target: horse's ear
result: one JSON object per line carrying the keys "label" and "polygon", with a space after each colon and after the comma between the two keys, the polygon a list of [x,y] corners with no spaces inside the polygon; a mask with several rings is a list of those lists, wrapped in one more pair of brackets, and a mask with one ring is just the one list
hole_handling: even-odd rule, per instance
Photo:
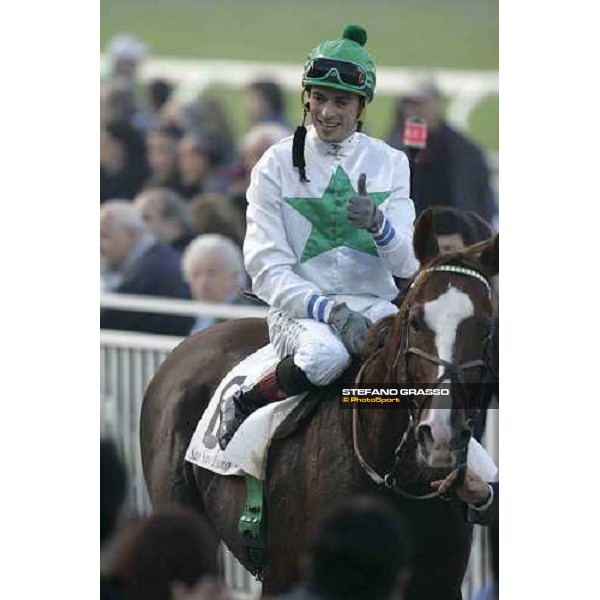
{"label": "horse's ear", "polygon": [[435,228],[434,211],[429,208],[423,211],[415,223],[413,239],[413,246],[416,257],[422,265],[440,254]]}
{"label": "horse's ear", "polygon": [[484,268],[488,277],[492,277],[498,274],[499,270],[499,234],[497,234],[489,240],[489,243],[484,246],[479,257],[479,261]]}

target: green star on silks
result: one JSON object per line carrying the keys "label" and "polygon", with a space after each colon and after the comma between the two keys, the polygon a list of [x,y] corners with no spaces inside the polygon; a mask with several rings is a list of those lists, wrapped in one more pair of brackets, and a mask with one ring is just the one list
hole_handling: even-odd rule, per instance
{"label": "green star on silks", "polygon": [[[307,241],[300,258],[301,263],[340,246],[344,246],[358,251],[377,256],[377,250],[370,234],[364,229],[353,228],[347,218],[347,207],[349,198],[358,194],[342,166],[338,166],[331,178],[322,197],[304,198],[284,197],[283,200],[310,221],[312,228],[310,236]],[[378,207],[392,192],[368,193],[368,179],[367,182],[367,192]]]}

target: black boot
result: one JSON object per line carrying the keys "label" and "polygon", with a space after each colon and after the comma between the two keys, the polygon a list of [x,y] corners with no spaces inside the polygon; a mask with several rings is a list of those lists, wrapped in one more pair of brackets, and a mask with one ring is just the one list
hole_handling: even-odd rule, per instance
{"label": "black boot", "polygon": [[219,431],[219,445],[224,451],[234,435],[246,418],[259,408],[269,403],[278,401],[311,389],[313,386],[302,371],[293,362],[293,357],[289,356],[284,359],[274,368],[270,370],[249,390],[243,393],[239,389],[234,395],[231,402],[221,404],[221,421]]}
{"label": "black boot", "polygon": [[253,402],[246,397],[252,390],[250,390],[244,394],[241,389],[236,391],[230,402],[224,402],[221,407],[220,416],[221,418],[219,432],[219,445],[224,451],[232,438],[246,418],[263,405],[258,402]]}

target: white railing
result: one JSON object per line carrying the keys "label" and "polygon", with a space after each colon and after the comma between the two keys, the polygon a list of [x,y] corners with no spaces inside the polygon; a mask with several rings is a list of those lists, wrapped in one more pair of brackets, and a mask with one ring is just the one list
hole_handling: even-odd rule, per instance
{"label": "white railing", "polygon": [[139,311],[164,314],[172,314],[195,317],[199,315],[224,319],[234,319],[252,317],[265,318],[268,310],[263,306],[243,306],[159,297],[155,296],[143,296],[109,293],[104,293],[100,295],[101,308]]}
{"label": "white railing", "polygon": [[[201,60],[160,57],[155,57],[144,62],[141,68],[141,78],[145,80],[160,77],[167,78],[178,85],[178,95],[190,99],[214,83],[237,88],[242,88],[258,78],[271,78],[279,83],[285,90],[298,91],[302,75],[302,64],[224,60]],[[377,66],[377,93],[384,95],[400,95],[414,89],[415,85],[425,77],[432,79],[440,89],[441,93],[449,98],[448,118],[455,126],[466,130],[472,113],[479,103],[489,96],[497,96],[499,92],[499,76],[497,71],[460,71],[456,70]],[[106,71],[107,65],[106,57],[101,55],[100,60],[102,73]]]}
{"label": "white railing", "polygon": [[[150,512],[151,506],[143,476],[139,438],[139,421],[142,401],[146,387],[162,362],[171,351],[181,342],[182,338],[103,330],[100,335],[101,353],[101,435],[109,437],[115,441],[126,466],[129,481],[128,506],[140,515]],[[260,586],[227,549],[223,544],[221,550],[222,571],[226,582],[236,593],[236,600],[256,600],[260,594]]]}
{"label": "white railing", "polygon": [[[139,419],[144,392],[149,382],[166,356],[181,342],[182,338],[103,330],[100,335],[101,355],[101,433],[114,439],[124,459],[129,476],[130,486],[128,499],[130,506],[142,514],[148,512],[151,508],[146,489],[142,470],[139,440]],[[463,587],[463,597],[468,600],[489,580],[490,549],[489,538],[486,528],[475,526],[473,547],[468,570]],[[124,297],[116,298],[114,294],[106,294],[101,297],[102,306],[152,312],[170,312],[177,308],[184,310],[180,314],[198,314],[199,303],[186,301],[157,298]],[[260,596],[260,586],[224,546],[222,550],[224,576],[228,585],[238,593],[239,600],[251,600]],[[261,307],[235,307],[202,303],[202,308],[208,310],[205,314],[222,318],[237,318],[241,316],[264,316],[266,310]],[[484,445],[498,462],[498,410],[488,410],[488,420]]]}

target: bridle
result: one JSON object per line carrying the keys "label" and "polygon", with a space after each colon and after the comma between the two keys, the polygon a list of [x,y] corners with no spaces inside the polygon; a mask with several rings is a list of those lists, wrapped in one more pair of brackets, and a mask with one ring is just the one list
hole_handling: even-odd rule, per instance
{"label": "bridle", "polygon": [[[438,496],[447,500],[451,499],[453,492],[462,484],[466,472],[469,442],[473,432],[474,423],[479,415],[481,401],[467,419],[465,432],[455,449],[458,455],[457,476],[449,490],[443,495],[436,491],[420,495],[411,493],[397,486],[396,469],[404,454],[408,443],[416,440],[416,430],[422,407],[412,395],[409,399],[409,422],[394,452],[394,460],[383,478],[366,462],[359,449],[359,404],[354,405],[352,426],[354,451],[359,463],[368,476],[378,485],[382,485],[405,498],[416,500],[430,499]],[[408,359],[413,355],[443,368],[443,372],[434,383],[427,386],[431,388],[441,387],[442,382],[449,380],[454,384],[459,384],[463,392],[467,391],[463,372],[473,368],[482,367],[495,376],[490,360],[489,352],[493,329],[489,327],[486,337],[482,359],[471,360],[461,364],[452,363],[410,345],[408,309],[400,312],[405,316],[402,323],[401,340],[392,368],[396,369],[401,359],[404,364],[404,372],[408,374]],[[440,265],[425,269],[418,274],[410,287],[413,288],[424,275],[434,272],[450,272],[474,278],[486,286],[489,298],[491,298],[492,290],[489,282],[482,274],[472,269],[456,265]],[[365,362],[356,376],[356,385],[360,382],[366,364]]]}

